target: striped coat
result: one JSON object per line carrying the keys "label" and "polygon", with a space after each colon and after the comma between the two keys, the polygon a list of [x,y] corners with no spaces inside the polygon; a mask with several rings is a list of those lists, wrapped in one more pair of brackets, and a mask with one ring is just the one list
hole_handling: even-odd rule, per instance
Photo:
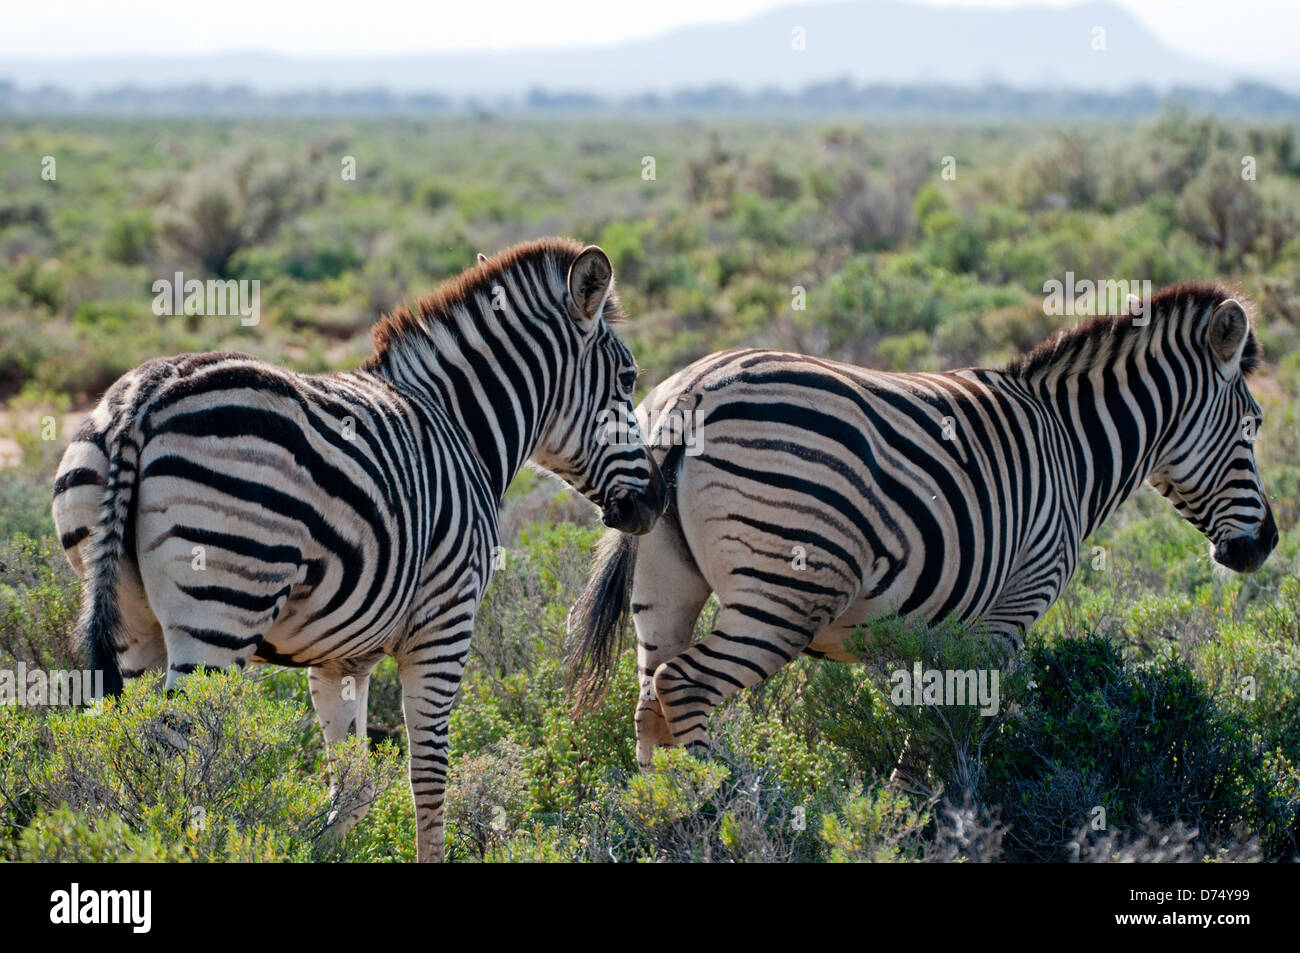
{"label": "striped coat", "polygon": [[[376,355],[358,371],[304,376],[237,353],[194,354],[150,361],[119,380],[90,415],[65,454],[55,482],[54,518],[73,567],[86,579],[82,627],[95,666],[113,692],[125,678],[164,668],[169,690],[200,666],[242,668],[251,661],[310,667],[311,693],[329,746],[365,730],[367,679],[381,657],[395,656],[403,689],[420,859],[440,859],[448,718],[468,653],[474,617],[497,560],[499,507],[509,481],[528,459],[553,469],[603,510],[606,525],[635,533],[651,528],[662,506],[662,481],[635,428],[612,441],[607,427],[610,415],[630,417],[636,363],[608,326],[617,309],[609,260],[600,249],[554,240],[518,246],[480,264],[411,309],[400,309],[375,326]],[[337,821],[341,831],[357,820],[365,808]]]}
{"label": "striped coat", "polygon": [[[896,612],[933,622],[950,617],[976,622],[1012,648],[1060,595],[1076,567],[1081,543],[1146,479],[1211,540],[1215,559],[1236,570],[1253,571],[1276,545],[1276,527],[1255,467],[1252,442],[1261,412],[1245,384],[1259,351],[1244,308],[1222,288],[1189,284],[1162,292],[1149,301],[1149,324],[1129,316],[1097,319],[1054,338],[1005,369],[971,369],[942,374],[894,374],[772,350],[727,351],[703,358],[656,387],[637,410],[672,490],[665,520],[643,540],[607,533],[575,616],[581,639],[572,664],[585,696],[598,689],[615,651],[620,606],[628,599],[636,631],[641,692],[637,715],[638,759],[645,766],[656,744],[705,744],[709,714],[729,695],[766,677],[801,653],[852,661],[849,639],[862,623]],[[721,605],[710,634],[692,646],[693,623],[711,592]]]}

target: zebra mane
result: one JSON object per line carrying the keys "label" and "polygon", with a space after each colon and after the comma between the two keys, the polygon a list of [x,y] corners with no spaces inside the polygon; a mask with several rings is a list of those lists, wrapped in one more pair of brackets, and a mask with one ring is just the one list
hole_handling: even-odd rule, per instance
{"label": "zebra mane", "polygon": [[[1022,356],[1012,359],[1005,367],[1006,372],[1024,378],[1039,377],[1051,371],[1077,372],[1096,365],[1099,361],[1128,352],[1165,321],[1188,321],[1194,323],[1205,321],[1225,299],[1234,298],[1245,303],[1242,295],[1222,286],[1208,282],[1192,281],[1164,288],[1152,295],[1149,305],[1150,322],[1144,326],[1134,326],[1134,315],[1101,315],[1082,322],[1074,327],[1057,332]],[[1252,322],[1242,353],[1241,367],[1247,377],[1257,369],[1261,358],[1261,351]]]}
{"label": "zebra mane", "polygon": [[[492,301],[495,288],[506,284],[504,279],[513,272],[531,267],[533,278],[548,284],[564,284],[570,267],[585,246],[573,239],[553,237],[517,244],[489,258],[481,258],[476,265],[445,281],[431,293],[417,300],[414,306],[400,305],[377,321],[370,332],[375,352],[363,366],[370,370],[382,366],[394,350],[404,347],[427,348],[437,352],[439,342],[465,334],[474,334],[474,327],[463,324],[468,315],[472,321],[483,311],[480,301]],[[616,295],[612,290],[605,306],[604,318],[607,323],[614,323],[620,316]]]}

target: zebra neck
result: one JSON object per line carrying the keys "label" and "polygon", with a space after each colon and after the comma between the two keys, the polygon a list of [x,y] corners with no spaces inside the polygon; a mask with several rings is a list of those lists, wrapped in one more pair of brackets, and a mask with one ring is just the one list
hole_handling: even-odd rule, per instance
{"label": "zebra neck", "polygon": [[1073,499],[1077,506],[1080,541],[1093,533],[1136,489],[1150,475],[1168,439],[1170,421],[1160,398],[1146,389],[1143,382],[1133,382],[1111,375],[1076,374],[1045,381],[1040,394],[1052,407],[1058,420],[1067,480],[1073,484],[1072,491],[1063,493],[1067,501]]}
{"label": "zebra neck", "polygon": [[500,504],[510,483],[533,452],[552,408],[543,387],[524,373],[529,365],[510,353],[502,341],[481,332],[478,325],[469,340],[455,328],[436,326],[428,338],[420,337],[391,346],[374,371],[402,388],[438,405],[451,418],[482,465],[488,483]]}

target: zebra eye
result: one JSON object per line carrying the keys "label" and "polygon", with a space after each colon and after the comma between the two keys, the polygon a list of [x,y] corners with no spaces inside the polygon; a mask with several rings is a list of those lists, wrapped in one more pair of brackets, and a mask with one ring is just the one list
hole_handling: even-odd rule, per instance
{"label": "zebra eye", "polygon": [[636,370],[623,371],[619,376],[619,381],[620,387],[623,393],[630,395],[634,390],[638,374]]}

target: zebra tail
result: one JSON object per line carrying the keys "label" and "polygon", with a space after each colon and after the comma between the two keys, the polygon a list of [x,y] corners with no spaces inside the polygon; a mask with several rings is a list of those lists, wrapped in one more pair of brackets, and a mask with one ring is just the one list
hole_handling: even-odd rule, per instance
{"label": "zebra tail", "polygon": [[629,614],[630,596],[639,538],[610,529],[599,540],[585,587],[571,611],[568,626],[571,638],[571,648],[566,666],[567,682],[574,695],[573,710],[576,714],[591,710],[602,698],[623,647],[625,624]]}
{"label": "zebra tail", "polygon": [[118,603],[118,581],[121,564],[126,555],[126,539],[138,474],[137,467],[144,441],[143,410],[154,391],[158,377],[145,377],[129,402],[122,408],[117,426],[109,433],[107,445],[109,468],[90,557],[78,628],[81,644],[87,649],[91,670],[103,672],[104,697],[114,697],[121,693],[123,681],[117,662],[117,654],[123,646],[117,640],[122,621]]}

